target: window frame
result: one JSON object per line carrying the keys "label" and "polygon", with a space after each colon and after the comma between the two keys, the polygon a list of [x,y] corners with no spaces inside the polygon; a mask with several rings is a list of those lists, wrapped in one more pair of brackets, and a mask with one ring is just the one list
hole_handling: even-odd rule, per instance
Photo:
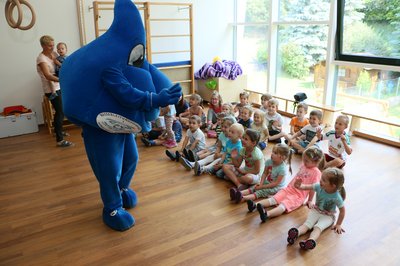
{"label": "window frame", "polygon": [[337,0],[337,15],[336,24],[337,28],[336,35],[335,60],[341,61],[361,63],[381,65],[394,66],[400,66],[400,58],[398,59],[385,57],[375,56],[358,55],[348,54],[343,53],[343,45],[344,37],[343,39],[344,29],[344,14],[345,4],[346,0]]}

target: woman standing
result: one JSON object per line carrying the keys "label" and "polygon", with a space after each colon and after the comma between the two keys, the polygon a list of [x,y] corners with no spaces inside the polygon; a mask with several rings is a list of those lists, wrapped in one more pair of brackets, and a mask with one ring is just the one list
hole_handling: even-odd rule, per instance
{"label": "woman standing", "polygon": [[43,91],[46,96],[50,100],[52,105],[55,110],[54,121],[54,127],[56,136],[57,146],[60,147],[68,147],[73,145],[73,143],[62,139],[68,134],[62,131],[62,127],[64,116],[62,105],[61,90],[60,92],[59,78],[55,76],[55,65],[54,60],[57,56],[54,50],[54,40],[51,36],[45,35],[40,38],[40,43],[42,48],[42,52],[38,56],[36,60],[37,71],[41,79]]}

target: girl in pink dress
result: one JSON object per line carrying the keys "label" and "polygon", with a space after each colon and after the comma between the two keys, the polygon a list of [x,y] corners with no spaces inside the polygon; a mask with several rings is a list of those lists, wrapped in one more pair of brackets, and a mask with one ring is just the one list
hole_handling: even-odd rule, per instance
{"label": "girl in pink dress", "polygon": [[[321,177],[321,173],[320,169],[323,169],[323,160],[324,154],[317,146],[313,146],[304,151],[302,159],[303,163],[300,167],[299,171],[286,188],[283,189],[278,192],[272,197],[261,201],[257,203],[256,207],[260,215],[262,222],[264,222],[269,218],[278,216],[286,212],[288,213],[302,206],[307,198],[307,205],[310,209],[313,206],[312,202],[315,192],[312,190],[309,191],[297,189],[294,185],[297,179],[301,179],[303,184],[313,184],[319,182]],[[268,211],[265,209],[271,206],[277,206]]]}

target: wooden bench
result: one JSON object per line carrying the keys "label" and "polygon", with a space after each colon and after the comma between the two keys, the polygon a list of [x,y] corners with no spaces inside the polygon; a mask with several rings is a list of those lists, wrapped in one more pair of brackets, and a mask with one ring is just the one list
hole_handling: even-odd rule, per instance
{"label": "wooden bench", "polygon": [[[343,111],[343,108],[339,108],[331,106],[305,102],[309,107],[309,113],[311,108],[318,109],[322,111],[323,115],[322,123],[329,127],[334,123],[335,114],[339,113],[339,112]],[[290,117],[296,116],[293,110],[293,105],[295,102],[294,98],[290,99],[285,97],[279,96],[272,96],[279,100],[284,102],[284,109],[280,104],[278,112],[283,115]],[[259,105],[262,93],[249,90],[245,90],[250,93],[249,99]]]}
{"label": "wooden bench", "polygon": [[346,115],[350,117],[351,117],[351,123],[350,121],[349,131],[354,135],[369,139],[383,143],[385,143],[393,146],[400,147],[400,137],[396,138],[386,137],[381,137],[374,134],[368,133],[362,130],[361,129],[361,122],[362,120],[366,120],[386,125],[395,127],[400,128],[400,123],[397,123],[392,121],[370,117],[361,114],[343,111],[342,114]]}

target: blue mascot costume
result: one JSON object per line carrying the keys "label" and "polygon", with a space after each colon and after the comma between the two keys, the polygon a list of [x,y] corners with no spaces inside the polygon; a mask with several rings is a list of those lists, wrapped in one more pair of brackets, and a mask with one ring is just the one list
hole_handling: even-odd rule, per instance
{"label": "blue mascot costume", "polygon": [[124,209],[133,208],[137,203],[136,193],[129,188],[138,160],[138,153],[133,133],[150,130],[148,121],[155,119],[158,115],[158,107],[177,103],[181,93],[181,88],[179,84],[172,85],[168,78],[145,59],[145,33],[139,11],[131,0],[116,0],[114,8],[114,20],[109,30],[97,39],[70,55],[63,64],[60,74],[60,82],[62,89],[64,111],[69,120],[82,127],[82,133],[88,159],[100,186],[100,193],[104,206],[102,215],[104,223],[115,230],[122,231],[127,230],[135,224],[134,217]]}

